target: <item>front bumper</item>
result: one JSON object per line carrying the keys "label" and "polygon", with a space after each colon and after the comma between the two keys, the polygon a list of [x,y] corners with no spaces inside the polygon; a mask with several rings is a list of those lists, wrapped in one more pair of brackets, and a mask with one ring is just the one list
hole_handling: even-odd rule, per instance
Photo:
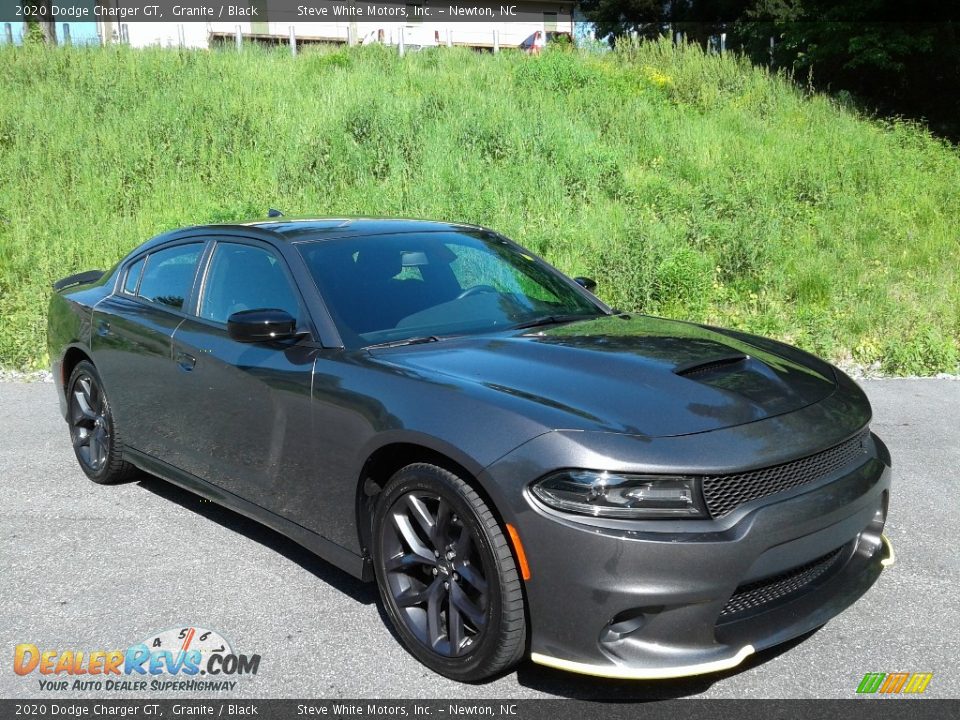
{"label": "front bumper", "polygon": [[[890,488],[889,454],[879,439],[871,435],[869,459],[859,467],[796,490],[769,497],[735,513],[724,521],[653,523],[597,524],[547,509],[525,494],[526,509],[513,518],[533,572],[525,584],[531,627],[531,657],[535,662],[569,671],[616,678],[670,678],[724,670],[736,666],[754,652],[785,642],[823,625],[864,594],[893,559],[892,548],[883,534]],[[517,457],[498,469],[517,471]]]}

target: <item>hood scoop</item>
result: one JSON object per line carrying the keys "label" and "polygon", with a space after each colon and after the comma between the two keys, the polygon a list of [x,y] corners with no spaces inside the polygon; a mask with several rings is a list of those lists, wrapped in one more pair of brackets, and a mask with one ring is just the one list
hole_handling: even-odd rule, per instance
{"label": "hood scoop", "polygon": [[736,426],[798,410],[828,397],[836,387],[830,366],[789,347],[749,336],[733,336],[705,327],[643,316],[629,318],[607,317],[548,327],[534,335],[521,328],[514,334],[503,333],[446,339],[442,342],[374,351],[374,361],[472,393],[477,397],[520,412],[551,429],[596,430],[648,437],[676,436]]}
{"label": "hood scoop", "polygon": [[694,377],[720,370],[729,370],[742,369],[736,367],[750,359],[749,356],[742,353],[733,353],[716,357],[705,359],[700,359],[676,366],[673,370],[674,374],[683,377]]}
{"label": "hood scoop", "polygon": [[731,395],[747,403],[758,417],[767,414],[779,414],[807,404],[806,397],[809,391],[804,386],[813,379],[802,373],[794,373],[791,381],[787,381],[777,366],[781,364],[774,358],[766,358],[766,362],[743,352],[735,351],[729,353],[713,354],[699,360],[680,364],[673,368],[674,375]]}

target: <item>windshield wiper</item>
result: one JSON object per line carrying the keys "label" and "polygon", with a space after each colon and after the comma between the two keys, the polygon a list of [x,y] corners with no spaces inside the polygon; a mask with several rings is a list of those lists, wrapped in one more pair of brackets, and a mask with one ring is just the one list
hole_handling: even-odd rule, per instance
{"label": "windshield wiper", "polygon": [[545,316],[522,322],[512,326],[511,329],[521,329],[572,322],[578,320],[600,317],[600,315],[588,314],[570,314],[566,315],[553,315]]}
{"label": "windshield wiper", "polygon": [[402,346],[428,343],[440,341],[440,337],[432,335],[408,338],[399,340],[381,342],[365,346],[365,349],[397,347]]}

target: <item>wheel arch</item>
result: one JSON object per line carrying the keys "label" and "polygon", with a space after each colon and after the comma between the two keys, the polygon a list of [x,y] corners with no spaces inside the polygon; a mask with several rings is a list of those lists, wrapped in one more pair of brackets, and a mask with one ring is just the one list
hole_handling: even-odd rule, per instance
{"label": "wheel arch", "polygon": [[440,446],[420,438],[403,438],[384,443],[368,454],[361,467],[356,484],[356,518],[361,552],[365,558],[369,558],[373,515],[378,495],[393,475],[402,468],[415,463],[426,463],[438,466],[459,476],[477,492],[488,506],[500,525],[505,528],[502,513],[479,478],[484,467],[475,460],[452,448]]}
{"label": "wheel arch", "polygon": [[77,365],[84,360],[94,364],[89,350],[77,343],[70,343],[59,357],[51,358],[51,368],[56,389],[61,413],[65,420],[68,416],[68,403],[67,396],[69,379]]}
{"label": "wheel arch", "polygon": [[71,345],[65,351],[61,361],[59,382],[61,387],[66,391],[68,382],[75,368],[80,362],[85,360],[95,365],[92,358],[87,350],[77,345]]}

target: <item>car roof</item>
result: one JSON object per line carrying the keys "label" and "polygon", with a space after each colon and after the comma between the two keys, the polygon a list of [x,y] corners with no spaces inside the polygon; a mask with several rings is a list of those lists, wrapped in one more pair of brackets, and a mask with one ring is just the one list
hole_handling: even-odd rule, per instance
{"label": "car roof", "polygon": [[271,218],[238,223],[219,223],[184,227],[164,233],[147,240],[129,254],[136,255],[153,249],[168,242],[193,238],[198,235],[216,235],[218,231],[234,235],[250,235],[273,240],[293,243],[314,241],[338,238],[421,232],[464,231],[496,234],[487,228],[463,223],[396,218],[351,217],[314,218]]}
{"label": "car roof", "polygon": [[439,221],[397,218],[353,217],[339,217],[337,218],[274,218],[243,223],[247,227],[252,227],[273,232],[291,242],[320,240],[324,239],[398,233],[451,231],[461,230],[484,230],[477,226]]}

